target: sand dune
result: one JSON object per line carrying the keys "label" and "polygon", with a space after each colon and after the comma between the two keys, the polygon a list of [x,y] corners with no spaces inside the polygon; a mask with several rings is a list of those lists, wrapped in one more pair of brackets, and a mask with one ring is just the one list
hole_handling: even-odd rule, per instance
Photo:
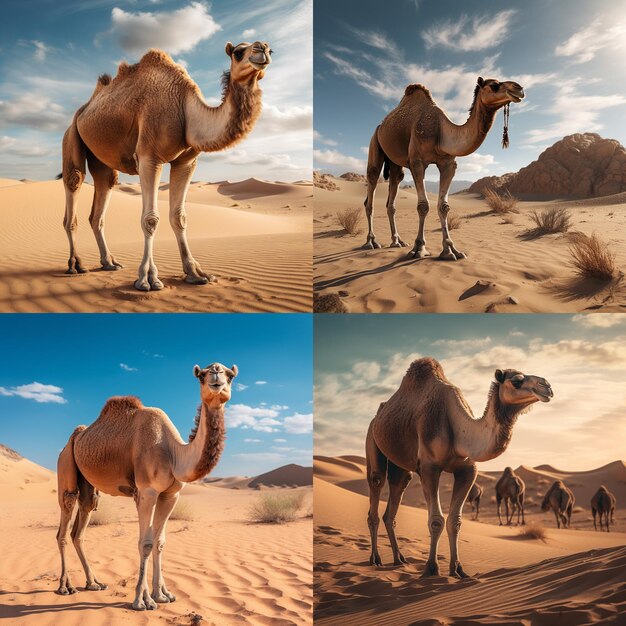
{"label": "sand dune", "polygon": [[[314,487],[315,509],[314,555],[315,623],[350,625],[424,625],[433,626],[494,624],[500,626],[570,624],[579,626],[612,622],[626,611],[626,585],[623,574],[626,563],[626,527],[616,528],[623,532],[599,533],[592,529],[558,530],[546,523],[546,541],[522,538],[518,527],[497,526],[497,516],[474,523],[466,510],[460,539],[461,558],[465,568],[474,578],[462,581],[447,577],[448,541],[444,531],[439,547],[442,577],[421,580],[420,575],[428,553],[427,511],[412,493],[422,489],[412,484],[398,513],[396,531],[408,565],[392,566],[390,546],[382,522],[379,529],[379,547],[384,565],[378,569],[369,565],[369,535],[366,522],[368,502],[358,481],[365,478],[361,457],[316,457]],[[598,478],[619,479],[623,470],[617,462],[590,472],[556,473],[577,477],[580,486]],[[444,473],[441,487],[443,504],[449,500],[447,477]],[[491,480],[496,473],[487,472],[478,478],[481,483]],[[617,517],[624,518],[625,493]],[[538,480],[543,480],[545,469],[536,470]],[[529,517],[541,522],[539,514],[532,512]],[[485,509],[494,508],[486,497]]]}
{"label": "sand dune", "polygon": [[[63,227],[64,195],[62,181],[37,182],[26,185],[17,181],[0,181],[0,245],[4,252],[0,266],[0,312],[76,312],[121,311],[125,312],[226,311],[308,311],[311,306],[311,189],[300,185],[278,184],[244,180],[248,195],[245,205],[232,206],[239,183],[216,185],[197,183],[191,186],[187,205],[189,242],[193,253],[205,271],[218,277],[217,283],[203,286],[185,285],[177,243],[168,221],[168,189],[159,190],[159,205],[162,219],[155,239],[155,259],[165,288],[159,292],[138,292],[133,286],[143,249],[143,238],[140,226],[141,198],[138,184],[122,184],[114,189],[107,214],[106,235],[110,250],[125,269],[115,272],[100,272],[99,254],[88,220],[94,187],[85,184],[80,195],[78,217],[78,249],[89,274],[66,276],[68,245]],[[281,191],[268,195],[267,186],[275,186]]]}
{"label": "sand dune", "polygon": [[507,215],[507,222],[491,212],[479,195],[463,193],[451,196],[452,214],[460,218],[460,226],[451,233],[458,249],[467,253],[469,258],[455,262],[441,261],[437,257],[441,250],[441,233],[436,208],[436,195],[429,194],[431,210],[426,221],[426,245],[434,257],[416,261],[407,256],[418,232],[415,189],[401,189],[398,194],[396,215],[400,236],[411,247],[399,249],[390,247],[389,225],[385,205],[389,185],[382,183],[377,188],[374,211],[374,231],[383,248],[378,250],[361,250],[367,234],[367,225],[363,211],[359,235],[349,236],[338,224],[337,213],[348,208],[362,209],[365,196],[365,184],[332,177],[339,190],[315,189],[314,232],[314,290],[321,293],[339,293],[350,312],[455,312],[476,313],[491,310],[498,312],[573,312],[591,309],[601,311],[622,311],[626,303],[626,285],[621,282],[611,285],[577,278],[569,264],[568,240],[563,235],[547,235],[531,240],[520,236],[531,227],[529,215],[532,210],[561,205],[569,209],[572,219],[572,228],[588,234],[595,232],[613,248],[618,266],[626,268],[626,200],[623,196],[572,202],[546,201],[525,201],[518,203],[519,213]]}
{"label": "sand dune", "polygon": [[[197,484],[187,485],[181,494],[181,501],[193,519],[172,519],[168,524],[167,544],[164,555],[164,576],[177,601],[152,612],[137,612],[130,610],[137,573],[137,516],[132,499],[102,496],[100,511],[112,516],[108,524],[89,527],[85,537],[85,550],[99,579],[108,584],[108,589],[98,592],[80,590],[85,576],[72,546],[68,550],[70,577],[78,585],[79,593],[71,597],[55,595],[60,565],[55,537],[58,520],[56,474],[25,459],[10,458],[0,450],[0,570],[1,603],[0,619],[8,624],[85,626],[158,623],[184,625],[194,624],[193,614],[203,616],[202,624],[221,626],[233,624],[303,626],[311,623],[312,593],[312,573],[311,519],[302,518],[285,525],[253,524],[248,521],[248,509],[261,494],[252,489],[232,490]],[[306,494],[305,511],[311,507],[311,488],[303,488]]]}
{"label": "sand dune", "polygon": [[289,464],[258,476],[249,482],[248,487],[267,486],[301,486],[312,485],[313,472],[312,467],[305,467],[294,464]]}

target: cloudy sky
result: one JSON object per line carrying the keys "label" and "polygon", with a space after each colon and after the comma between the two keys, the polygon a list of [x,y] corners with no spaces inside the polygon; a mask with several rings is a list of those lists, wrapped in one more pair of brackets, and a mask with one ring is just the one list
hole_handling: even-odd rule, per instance
{"label": "cloudy sky", "polygon": [[210,104],[217,105],[221,94],[220,79],[230,62],[224,51],[225,42],[268,40],[274,51],[273,63],[262,82],[264,107],[262,116],[253,132],[246,140],[227,152],[202,155],[194,178],[201,180],[240,180],[253,176],[266,179],[291,181],[311,178],[312,58],[312,0],[270,0],[262,3],[250,0],[215,0],[211,2],[184,0],[5,0],[0,25],[0,177],[48,179],[61,171],[61,139],[77,108],[89,99],[100,73],[115,73],[119,61],[136,62],[149,47],[163,48],[186,67]]}
{"label": "cloudy sky", "polygon": [[363,454],[367,428],[379,405],[394,393],[411,361],[422,356],[432,356],[440,361],[449,380],[460,388],[476,416],[482,416],[495,368],[513,368],[546,378],[554,388],[554,399],[548,404],[535,404],[531,411],[518,419],[510,446],[501,457],[480,465],[484,469],[501,469],[507,466],[550,464],[565,470],[591,469],[624,457],[624,442],[626,438],[626,318],[623,314],[563,315],[389,315],[315,316],[315,453],[324,455]]}
{"label": "cloudy sky", "polygon": [[9,315],[2,315],[0,352],[12,358],[0,360],[0,442],[13,448],[31,460],[55,470],[57,457],[75,426],[95,421],[106,400],[113,395],[136,395],[148,406],[158,406],[168,414],[185,440],[191,431],[199,400],[199,384],[192,371],[195,364],[205,366],[215,361],[239,367],[226,417],[227,439],[223,456],[214,472],[216,476],[255,475],[288,463],[311,465],[312,447],[312,324],[310,315],[251,314],[125,315]]}
{"label": "cloudy sky", "polygon": [[[477,76],[517,81],[525,87],[527,98],[523,103],[511,106],[510,134],[511,146],[507,151],[501,150],[502,112],[498,113],[493,129],[480,149],[472,155],[458,159],[457,180],[475,180],[483,176],[515,171],[537,158],[542,150],[568,134],[593,131],[626,144],[626,93],[623,87],[626,77],[626,0],[528,0],[524,2],[475,0],[470,3],[453,0],[395,0],[384,5],[372,0],[315,0],[315,92],[314,99],[315,167],[333,173],[365,170],[369,141],[376,126],[399,101],[408,83],[423,83],[457,125],[466,121]],[[427,171],[427,179],[437,180],[439,174],[433,165]]]}

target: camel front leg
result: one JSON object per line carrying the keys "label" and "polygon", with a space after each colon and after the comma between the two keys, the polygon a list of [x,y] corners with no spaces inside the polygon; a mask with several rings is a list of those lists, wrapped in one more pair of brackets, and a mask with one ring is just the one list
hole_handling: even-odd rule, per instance
{"label": "camel front leg", "polygon": [[468,494],[476,478],[477,472],[475,464],[463,467],[454,472],[454,484],[450,507],[446,524],[450,547],[450,568],[449,572],[451,576],[462,578],[467,578],[468,576],[464,571],[460,562],[458,552],[458,536],[460,531],[462,520],[462,509]]}
{"label": "camel front leg", "polygon": [[430,547],[429,556],[422,577],[435,576],[439,576],[439,568],[437,554],[439,540],[444,528],[444,519],[439,496],[439,484],[441,472],[440,468],[431,464],[422,464],[420,476],[429,514],[428,523],[430,538]]}
{"label": "camel front leg", "polygon": [[73,485],[76,489],[72,491],[65,490],[62,496],[59,497],[61,510],[60,524],[57,534],[57,541],[61,558],[61,573],[57,593],[63,595],[67,595],[76,593],[76,589],[71,583],[67,572],[65,556],[65,550],[68,542],[69,526],[75,506],[78,500],[79,494],[77,485]]}
{"label": "camel front leg", "polygon": [[152,610],[157,608],[157,604],[152,598],[149,592],[147,580],[147,561],[153,549],[154,543],[153,520],[158,497],[157,493],[154,489],[146,488],[138,491],[136,497],[140,531],[138,544],[140,559],[140,563],[138,581],[136,587],[136,594],[132,606],[133,610]]}
{"label": "camel front leg", "polygon": [[163,284],[158,278],[158,272],[153,257],[153,239],[159,223],[158,198],[158,187],[162,168],[162,164],[145,157],[139,157],[139,172],[143,203],[141,220],[141,224],[144,235],[144,251],[143,258],[138,271],[138,278],[134,284],[135,288],[142,291],[159,290],[163,288]]}
{"label": "camel front leg", "polygon": [[[596,518],[596,510],[594,509],[592,509],[593,521],[594,526],[594,530],[597,531]],[[601,516],[600,519],[600,524],[602,523],[601,520]]]}
{"label": "camel front leg", "polygon": [[375,249],[382,247],[376,240],[373,230],[373,204],[375,191],[383,164],[385,156],[379,143],[377,135],[378,129],[377,127],[370,141],[368,157],[367,172],[367,194],[364,204],[368,225],[368,233],[366,242],[363,246],[364,249]]}
{"label": "camel front leg", "polygon": [[465,254],[456,249],[452,240],[450,237],[447,219],[450,208],[448,201],[448,192],[457,167],[456,160],[452,159],[444,164],[438,165],[440,172],[439,199],[438,200],[438,212],[441,225],[443,248],[439,258],[446,260],[456,260],[466,258]]}
{"label": "camel front leg", "polygon": [[165,544],[165,534],[166,524],[179,498],[178,492],[171,496],[165,496],[163,493],[159,498],[156,505],[154,521],[154,535],[155,539],[152,556],[153,558],[153,588],[151,598],[158,603],[165,603],[174,602],[176,598],[174,594],[170,593],[166,587],[161,570],[162,564],[161,560],[162,554]]}
{"label": "camel front leg", "polygon": [[386,509],[383,515],[383,520],[389,537],[394,559],[394,565],[399,565],[406,564],[407,560],[402,554],[399,548],[395,530],[396,523],[395,520],[399,507],[401,503],[403,494],[411,480],[411,473],[398,467],[389,460],[388,469],[389,497]]}
{"label": "camel front leg", "polygon": [[180,162],[175,161],[171,163],[170,184],[169,200],[170,204],[169,216],[171,226],[176,236],[184,272],[186,276],[184,281],[191,284],[205,284],[216,280],[214,276],[206,276],[199,264],[193,257],[190,251],[186,235],[187,219],[185,207],[185,200],[189,185],[196,167],[196,158],[192,160]]}
{"label": "camel front leg", "polygon": [[499,522],[499,525],[503,525],[501,517],[501,509],[502,499],[501,497],[497,495],[496,497],[497,501],[497,510]]}
{"label": "camel front leg", "polygon": [[419,217],[419,223],[418,234],[415,241],[413,249],[409,252],[409,256],[416,258],[424,258],[431,255],[428,249],[427,251],[424,231],[425,227],[425,220],[429,210],[429,205],[425,187],[424,179],[426,167],[421,160],[414,160],[410,162],[410,169],[416,186],[416,190],[418,199],[417,210]]}
{"label": "camel front leg", "polygon": [[406,247],[406,243],[400,239],[397,229],[395,217],[396,213],[395,201],[400,183],[404,177],[403,168],[393,163],[390,164],[389,185],[389,191],[387,203],[387,211],[390,227],[392,241],[390,247]]}

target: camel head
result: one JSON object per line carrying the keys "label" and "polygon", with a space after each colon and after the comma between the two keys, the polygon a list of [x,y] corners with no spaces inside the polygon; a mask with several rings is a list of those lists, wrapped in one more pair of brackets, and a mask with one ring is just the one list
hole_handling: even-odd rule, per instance
{"label": "camel head", "polygon": [[512,476],[513,474],[513,470],[510,466],[505,468],[503,473],[507,476]]}
{"label": "camel head", "polygon": [[233,46],[232,42],[227,43],[225,49],[226,53],[231,59],[230,76],[233,81],[239,83],[247,83],[254,79],[259,80],[263,78],[266,69],[271,62],[271,55],[273,52],[267,42],[257,41],[251,44],[246,42]]}
{"label": "camel head", "polygon": [[230,369],[219,363],[214,363],[202,369],[197,365],[194,366],[194,374],[200,382],[201,388],[201,400],[211,406],[218,404],[223,406],[229,399],[230,401],[232,381],[238,374],[238,369],[235,364]]}
{"label": "camel head", "polygon": [[522,405],[529,406],[538,401],[545,402],[549,402],[553,396],[553,392],[549,383],[543,378],[531,375],[526,375],[517,370],[507,369],[505,370],[497,369],[495,373],[495,378],[498,384],[498,390],[500,401],[506,405]]}
{"label": "camel head", "polygon": [[515,82],[509,81],[499,81],[495,79],[484,79],[478,76],[476,88],[476,95],[482,104],[488,107],[494,107],[498,108],[512,102],[517,103],[521,101],[525,96],[524,91],[522,86]]}

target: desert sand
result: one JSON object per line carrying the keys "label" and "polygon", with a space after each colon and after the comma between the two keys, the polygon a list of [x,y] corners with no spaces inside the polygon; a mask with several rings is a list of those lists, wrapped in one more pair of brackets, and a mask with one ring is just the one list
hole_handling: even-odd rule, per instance
{"label": "desert sand", "polygon": [[143,249],[143,237],[140,225],[141,197],[138,183],[122,183],[114,188],[106,217],[105,235],[115,259],[125,267],[115,272],[101,271],[97,246],[88,220],[94,187],[86,183],[81,190],[78,213],[78,251],[89,274],[65,275],[69,247],[63,226],[64,192],[62,181],[28,182],[0,179],[0,312],[286,312],[311,310],[311,225],[312,185],[306,182],[278,183],[252,179],[240,182],[192,183],[187,197],[188,237],[192,252],[205,272],[217,276],[217,283],[202,286],[186,285],[175,237],[168,220],[168,183],[161,184],[159,195],[160,224],[155,239],[155,259],[165,288],[158,292],[138,292],[133,286]]}
{"label": "desert sand", "polygon": [[[467,254],[468,258],[454,262],[437,259],[441,249],[441,232],[436,208],[437,196],[429,193],[430,210],[425,227],[427,247],[433,256],[422,260],[409,259],[408,254],[417,235],[418,223],[415,188],[401,188],[396,199],[398,232],[409,248],[389,248],[391,238],[385,205],[388,192],[388,183],[379,183],[374,204],[374,231],[382,249],[361,250],[366,239],[367,225],[363,206],[366,190],[365,183],[338,178],[327,177],[340,188],[333,191],[316,187],[314,202],[314,291],[323,294],[338,293],[349,312],[442,312],[479,313],[488,310],[496,312],[576,312],[587,310],[606,312],[623,311],[626,306],[626,286],[622,280],[609,284],[577,277],[569,263],[569,244],[566,236],[555,233],[528,240],[521,235],[531,227],[529,213],[556,205],[567,208],[572,218],[572,230],[600,236],[616,254],[617,266],[626,269],[626,194],[574,201],[540,200],[520,201],[517,207],[519,213],[504,217],[492,213],[480,194],[461,193],[450,196],[451,215],[459,216],[460,226],[450,232],[457,248]],[[337,213],[348,208],[359,208],[362,212],[359,233],[353,237],[344,232],[337,220]]]}
{"label": "desert sand", "polygon": [[300,518],[285,524],[253,524],[248,519],[249,508],[261,494],[256,489],[226,488],[203,484],[186,485],[181,495],[181,502],[194,519],[171,519],[168,525],[163,571],[168,587],[177,597],[176,603],[160,605],[156,611],[136,612],[131,609],[138,566],[137,540],[138,530],[136,511],[132,499],[102,496],[98,513],[112,516],[108,524],[88,527],[85,537],[85,551],[99,579],[109,584],[105,591],[82,591],[84,574],[72,545],[68,547],[70,576],[80,591],[72,596],[56,595],[60,563],[55,539],[58,519],[55,473],[15,455],[0,447],[0,570],[0,620],[8,624],[41,625],[112,626],[123,624],[161,624],[222,626],[236,624],[291,626],[311,624],[312,592],[311,487],[304,487],[305,499]]}
{"label": "desert sand", "polygon": [[[470,507],[466,505],[460,539],[461,560],[471,579],[459,580],[445,576],[421,580],[420,575],[428,553],[427,514],[418,478],[413,478],[396,519],[398,538],[409,565],[393,566],[390,547],[382,521],[379,530],[379,547],[384,565],[378,569],[369,565],[369,534],[366,521],[368,506],[365,460],[358,456],[316,457],[314,487],[315,509],[314,554],[315,624],[461,626],[487,624],[500,626],[622,624],[626,607],[626,514],[626,467],[621,460],[589,472],[563,472],[549,466],[515,469],[524,478],[531,501],[526,509],[527,521],[542,524],[546,530],[546,541],[520,537],[520,527],[497,526],[494,485],[500,472],[480,472],[477,481],[485,488],[479,521],[475,523]],[[555,477],[563,479],[574,491],[577,501],[571,530],[557,530],[553,515],[540,512],[537,493],[543,493]],[[617,497],[616,523],[609,533],[593,532],[589,502],[592,494],[602,481]],[[442,475],[441,499],[445,513],[451,495],[451,476]],[[445,530],[439,545],[441,572],[447,573],[448,544]]]}

